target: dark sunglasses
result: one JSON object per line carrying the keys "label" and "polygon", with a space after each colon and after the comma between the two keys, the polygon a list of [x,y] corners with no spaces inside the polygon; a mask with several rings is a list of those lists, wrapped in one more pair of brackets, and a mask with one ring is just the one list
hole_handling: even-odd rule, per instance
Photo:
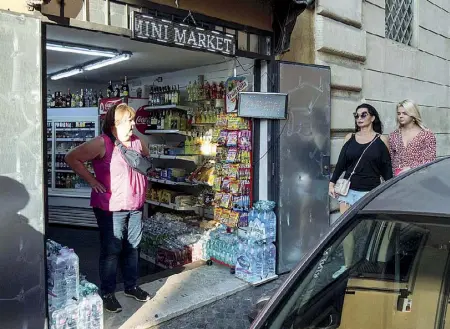
{"label": "dark sunglasses", "polygon": [[370,115],[369,112],[364,112],[360,114],[356,113],[354,113],[354,118],[356,119],[360,118],[364,119]]}

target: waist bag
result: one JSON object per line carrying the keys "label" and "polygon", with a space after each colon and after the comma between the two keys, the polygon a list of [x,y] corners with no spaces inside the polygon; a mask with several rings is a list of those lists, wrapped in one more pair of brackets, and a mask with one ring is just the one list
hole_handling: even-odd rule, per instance
{"label": "waist bag", "polygon": [[139,152],[128,148],[115,138],[112,134],[108,134],[108,136],[111,140],[119,149],[121,153],[123,158],[130,167],[141,174],[147,176],[149,170],[152,169],[152,164],[151,159],[144,156]]}

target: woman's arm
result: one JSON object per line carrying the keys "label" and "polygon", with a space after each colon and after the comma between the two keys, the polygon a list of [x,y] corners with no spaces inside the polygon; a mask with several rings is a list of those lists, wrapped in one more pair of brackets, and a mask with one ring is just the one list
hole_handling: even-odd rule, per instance
{"label": "woman's arm", "polygon": [[392,166],[391,159],[386,139],[381,138],[384,144],[381,148],[380,165],[380,169],[381,175],[385,181],[386,181],[392,178],[393,176]]}
{"label": "woman's arm", "polygon": [[435,160],[437,156],[436,147],[436,139],[435,135],[431,132],[430,132],[428,133],[427,133],[424,139],[421,144],[422,144],[423,148],[422,149],[422,158],[421,156],[422,163],[420,164],[425,164],[431,162]]}
{"label": "woman's arm", "polygon": [[389,153],[390,153],[389,138],[389,137],[385,135],[381,135],[380,137],[383,142],[386,146]]}
{"label": "woman's arm", "polygon": [[346,150],[346,144],[349,140],[351,138],[352,134],[348,134],[345,138],[344,140],[344,144],[340,152],[340,154],[331,179],[330,182],[334,185],[337,181],[346,168],[346,160],[345,156]]}
{"label": "woman's arm", "polygon": [[103,137],[99,136],[89,141],[84,143],[70,151],[65,157],[65,161],[72,169],[78,175],[88,183],[96,192],[101,193],[107,192],[106,191],[105,187],[89,172],[84,164],[86,162],[92,160],[96,158],[102,158],[105,154],[105,145]]}

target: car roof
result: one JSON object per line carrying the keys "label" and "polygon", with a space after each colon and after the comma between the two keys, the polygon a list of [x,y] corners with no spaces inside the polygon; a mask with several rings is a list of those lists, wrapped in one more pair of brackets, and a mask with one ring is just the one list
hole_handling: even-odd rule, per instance
{"label": "car roof", "polygon": [[383,184],[371,193],[369,193],[358,209],[358,214],[397,214],[433,217],[450,217],[450,157],[445,157],[423,166],[409,171]]}

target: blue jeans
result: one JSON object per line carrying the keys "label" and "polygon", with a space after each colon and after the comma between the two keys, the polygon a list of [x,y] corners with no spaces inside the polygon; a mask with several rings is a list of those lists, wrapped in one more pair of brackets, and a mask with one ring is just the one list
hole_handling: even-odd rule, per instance
{"label": "blue jeans", "polygon": [[338,196],[338,201],[341,203],[346,203],[351,206],[361,199],[364,196],[370,192],[357,191],[350,189],[347,195],[348,196]]}
{"label": "blue jeans", "polygon": [[142,210],[122,211],[111,212],[102,210],[98,208],[93,208],[100,232],[100,253],[99,268],[101,284],[101,291],[102,295],[114,293],[116,288],[116,283],[117,267],[120,260],[121,264],[125,290],[133,289],[137,285],[138,273],[138,259],[139,261],[138,249],[142,236],[142,231],[143,227],[142,220]]}

